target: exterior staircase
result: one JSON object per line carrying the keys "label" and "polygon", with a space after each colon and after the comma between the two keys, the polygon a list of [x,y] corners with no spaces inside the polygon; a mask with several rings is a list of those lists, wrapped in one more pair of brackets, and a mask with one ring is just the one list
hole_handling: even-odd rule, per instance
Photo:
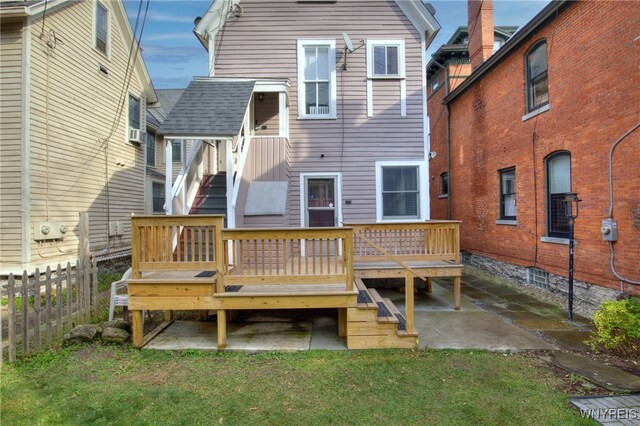
{"label": "exterior staircase", "polygon": [[221,172],[215,175],[206,175],[203,179],[189,214],[220,214],[225,215],[225,227],[226,225],[227,197],[226,178],[226,172]]}
{"label": "exterior staircase", "polygon": [[401,348],[416,349],[418,345],[417,332],[413,330],[407,330],[405,317],[388,298],[383,299],[375,289],[366,287],[361,279],[356,279],[355,283],[358,290],[358,308],[348,308],[347,331],[347,345],[349,349],[365,349],[385,347],[390,348]]}

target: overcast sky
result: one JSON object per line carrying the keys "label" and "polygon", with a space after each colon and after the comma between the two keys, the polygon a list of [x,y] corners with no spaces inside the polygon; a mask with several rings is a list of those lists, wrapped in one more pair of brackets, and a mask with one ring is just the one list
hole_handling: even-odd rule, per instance
{"label": "overcast sky", "polygon": [[[159,89],[168,88],[185,88],[193,77],[207,75],[207,53],[193,33],[193,22],[196,17],[204,15],[212,1],[205,0],[191,1],[177,0],[151,0],[142,38],[143,55],[155,87]],[[431,1],[436,10],[436,19],[440,22],[442,29],[427,51],[430,55],[453,34],[456,28],[467,24],[467,0]],[[521,26],[532,18],[547,4],[549,0],[522,0],[518,1],[506,0],[494,0],[495,25],[510,25]],[[124,2],[130,19],[132,28],[134,28],[139,4],[138,0],[128,0]],[[147,2],[144,1],[142,15]]]}

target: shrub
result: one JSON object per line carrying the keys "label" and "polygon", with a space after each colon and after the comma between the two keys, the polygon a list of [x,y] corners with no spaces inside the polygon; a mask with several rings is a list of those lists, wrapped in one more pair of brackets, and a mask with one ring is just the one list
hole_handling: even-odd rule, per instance
{"label": "shrub", "polygon": [[631,298],[614,301],[604,301],[594,315],[593,319],[596,329],[589,342],[593,349],[603,348],[620,354],[627,355],[638,354],[640,339],[640,299],[631,296]]}

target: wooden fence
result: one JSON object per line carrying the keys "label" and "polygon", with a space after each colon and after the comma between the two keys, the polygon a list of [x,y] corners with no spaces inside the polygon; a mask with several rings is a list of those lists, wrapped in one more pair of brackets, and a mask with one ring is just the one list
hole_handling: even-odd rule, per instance
{"label": "wooden fence", "polygon": [[19,356],[27,355],[61,341],[65,332],[78,325],[90,323],[97,320],[99,311],[97,269],[96,260],[82,262],[78,260],[74,265],[67,263],[64,267],[60,264],[53,270],[49,267],[43,272],[37,269],[30,275],[25,269],[21,277],[10,274],[6,285],[7,293],[6,318],[0,317],[0,337],[1,345],[0,360],[8,353],[7,359],[12,362]]}

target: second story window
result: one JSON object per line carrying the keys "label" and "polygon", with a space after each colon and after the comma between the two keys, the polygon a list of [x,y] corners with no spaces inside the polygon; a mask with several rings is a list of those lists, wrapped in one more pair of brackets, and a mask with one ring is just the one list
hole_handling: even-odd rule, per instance
{"label": "second story window", "polygon": [[533,111],[549,103],[548,79],[547,66],[547,46],[545,40],[534,46],[527,55],[526,60],[527,99],[527,112]]}
{"label": "second story window", "polygon": [[405,48],[403,40],[371,40],[367,42],[367,59],[368,57],[367,72],[368,78],[396,78],[394,79],[404,78],[404,52]]}
{"label": "second story window", "polygon": [[128,122],[129,130],[136,129],[140,130],[141,126],[141,104],[140,99],[130,94],[129,93],[128,104]]}
{"label": "second story window", "polygon": [[96,4],[96,11],[95,18],[96,16],[95,29],[95,48],[99,51],[106,55],[108,51],[108,10],[102,3],[98,2]]}
{"label": "second story window", "polygon": [[154,167],[155,165],[156,148],[155,137],[155,133],[148,132],[146,136],[146,151],[147,155],[146,164],[149,166]]}
{"label": "second story window", "polygon": [[172,143],[172,161],[175,162],[182,162],[182,140],[173,140]]}
{"label": "second story window", "polygon": [[515,168],[508,168],[510,169],[500,170],[500,220],[516,220],[516,201],[515,178]]}
{"label": "second story window", "polygon": [[298,112],[299,118],[336,118],[336,89],[335,40],[298,40]]}

